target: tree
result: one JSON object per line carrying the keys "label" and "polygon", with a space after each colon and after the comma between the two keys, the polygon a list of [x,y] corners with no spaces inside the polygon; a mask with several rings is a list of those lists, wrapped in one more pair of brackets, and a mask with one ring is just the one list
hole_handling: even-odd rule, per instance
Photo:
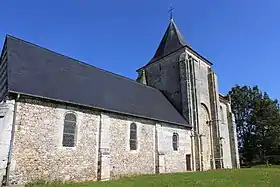
{"label": "tree", "polygon": [[235,116],[238,140],[238,145],[240,154],[243,162],[246,162],[250,164],[259,163],[264,163],[268,161],[271,161],[270,157],[274,155],[280,155],[280,146],[279,142],[280,132],[280,114],[279,105],[277,100],[272,100],[267,93],[263,93],[259,90],[257,86],[251,87],[245,86],[241,86],[243,87],[237,85],[231,89],[228,95],[231,97],[231,103],[232,111]]}

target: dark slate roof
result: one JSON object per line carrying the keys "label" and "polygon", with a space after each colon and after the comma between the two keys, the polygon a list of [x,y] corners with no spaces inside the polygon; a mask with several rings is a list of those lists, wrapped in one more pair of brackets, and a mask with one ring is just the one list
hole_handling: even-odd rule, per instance
{"label": "dark slate roof", "polygon": [[135,81],[106,71],[49,50],[8,35],[6,41],[8,56],[8,93],[17,93],[69,103],[95,108],[103,110],[136,116],[180,125],[189,126],[186,121],[159,90],[146,86]]}
{"label": "dark slate roof", "polygon": [[[157,61],[162,58],[171,54],[185,47],[188,50],[198,57],[199,58],[204,61],[210,65],[213,65],[210,61],[201,55],[190,46],[184,39],[178,28],[175,23],[173,19],[171,19],[167,29],[162,39],[158,48],[151,61],[143,67],[141,68],[143,68]],[[137,72],[139,70],[138,68]]]}
{"label": "dark slate roof", "polygon": [[152,63],[157,60],[174,52],[186,46],[190,46],[191,45],[187,44],[179,30],[176,25],[172,18],[171,20],[166,31],[154,56],[152,59],[149,63]]}

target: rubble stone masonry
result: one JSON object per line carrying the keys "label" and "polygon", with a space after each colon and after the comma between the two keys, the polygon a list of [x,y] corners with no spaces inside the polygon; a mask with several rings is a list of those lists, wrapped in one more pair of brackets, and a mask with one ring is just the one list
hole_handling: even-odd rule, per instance
{"label": "rubble stone masonry", "polygon": [[[190,134],[190,130],[184,127],[179,127],[166,123],[107,112],[103,112],[92,109],[87,109],[49,102],[37,99],[21,98],[18,103],[18,107],[16,112],[15,135],[14,144],[12,152],[11,170],[9,179],[11,184],[22,184],[42,180],[47,181],[51,180],[66,181],[93,181],[98,179],[107,180],[129,175],[148,174],[156,173],[156,160],[158,147],[164,148],[164,162],[160,166],[163,172],[182,172],[186,171],[186,154],[191,154]],[[64,116],[70,112],[76,114],[76,126],[75,147],[62,147]],[[130,150],[129,143],[130,125],[133,121],[137,126],[137,150]],[[173,133],[179,134],[179,151],[174,151],[172,147],[172,137]],[[155,135],[156,127],[159,133],[157,145]],[[98,166],[101,169],[99,174]]]}

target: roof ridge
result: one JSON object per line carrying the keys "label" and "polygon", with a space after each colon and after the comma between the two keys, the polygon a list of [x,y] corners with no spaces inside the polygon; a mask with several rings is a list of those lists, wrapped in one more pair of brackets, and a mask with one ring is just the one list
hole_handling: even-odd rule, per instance
{"label": "roof ridge", "polygon": [[7,34],[6,37],[9,37],[18,40],[34,47],[36,47],[45,50],[49,52],[55,53],[57,55],[62,56],[75,61],[76,62],[82,65],[88,66],[90,68],[94,68],[96,69],[112,75],[120,78],[125,79],[132,82],[136,83],[143,86],[147,88],[153,89],[159,91],[159,90],[153,87],[149,86],[145,84],[140,83],[134,80],[129,78],[122,75],[120,75],[116,73],[108,71],[109,70],[102,69],[87,63],[74,58],[54,51],[45,47],[43,47],[39,45],[35,44],[20,38],[13,36],[9,34]]}

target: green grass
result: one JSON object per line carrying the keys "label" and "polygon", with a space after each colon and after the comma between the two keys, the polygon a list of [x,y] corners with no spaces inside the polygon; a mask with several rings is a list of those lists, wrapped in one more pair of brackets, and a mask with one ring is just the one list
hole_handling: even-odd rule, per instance
{"label": "green grass", "polygon": [[280,165],[279,165],[266,164],[262,165],[257,165],[251,167],[253,168],[276,168],[280,169]]}
{"label": "green grass", "polygon": [[60,183],[44,184],[38,184],[28,185],[26,186],[39,187],[45,186],[50,187],[72,187],[76,186],[87,187],[183,187],[187,186],[208,187],[268,187],[280,187],[280,168],[249,168],[245,169],[221,170],[209,171],[205,172],[183,173],[170,174],[160,175],[150,175],[126,178],[120,180],[103,182],[74,183],[64,184]]}

